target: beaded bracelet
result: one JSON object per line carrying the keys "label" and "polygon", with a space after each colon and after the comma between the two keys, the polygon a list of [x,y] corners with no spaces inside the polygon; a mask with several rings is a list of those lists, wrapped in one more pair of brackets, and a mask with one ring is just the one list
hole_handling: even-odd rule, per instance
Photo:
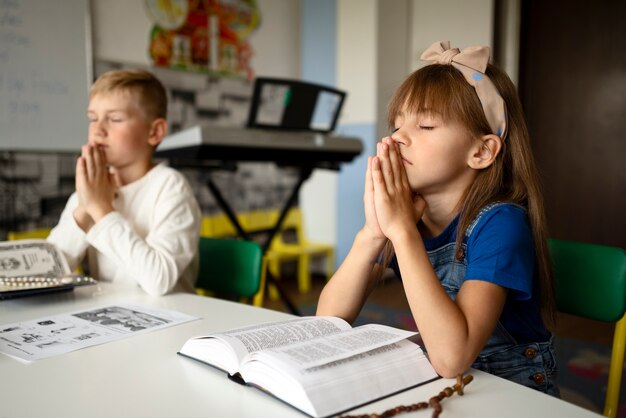
{"label": "beaded bracelet", "polygon": [[437,395],[429,399],[429,402],[421,402],[409,405],[401,405],[385,411],[383,413],[379,414],[345,415],[338,417],[341,418],[389,418],[404,412],[411,412],[429,407],[433,408],[432,418],[438,418],[442,411],[441,401],[445,398],[452,396],[456,392],[461,397],[464,393],[463,388],[473,380],[473,376],[469,374],[467,375],[458,375],[456,379],[457,381],[453,387],[446,387]]}

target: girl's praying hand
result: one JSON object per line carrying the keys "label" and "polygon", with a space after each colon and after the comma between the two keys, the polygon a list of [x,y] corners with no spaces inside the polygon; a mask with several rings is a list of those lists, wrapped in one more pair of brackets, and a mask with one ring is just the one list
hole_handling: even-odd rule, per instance
{"label": "girl's praying hand", "polygon": [[377,145],[377,155],[373,158],[371,172],[373,188],[375,211],[379,227],[385,236],[393,242],[400,234],[417,231],[416,223],[421,217],[427,204],[422,197],[412,191],[407,176],[402,157],[399,150],[399,145],[389,137],[385,137]]}

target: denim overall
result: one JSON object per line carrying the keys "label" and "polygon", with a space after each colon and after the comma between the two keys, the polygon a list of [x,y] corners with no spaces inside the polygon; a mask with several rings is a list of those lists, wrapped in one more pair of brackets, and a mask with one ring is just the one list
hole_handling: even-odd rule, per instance
{"label": "denim overall", "polygon": [[[509,333],[499,321],[496,328],[474,363],[472,367],[538,390],[554,396],[559,397],[559,390],[554,381],[556,374],[556,364],[552,338],[547,342],[519,344]],[[462,260],[455,259],[455,243],[449,243],[429,252],[428,255],[435,271],[447,293],[454,301],[464,278],[467,265],[465,256],[466,242],[480,218],[488,212],[503,203],[494,203],[484,207],[465,231]]]}

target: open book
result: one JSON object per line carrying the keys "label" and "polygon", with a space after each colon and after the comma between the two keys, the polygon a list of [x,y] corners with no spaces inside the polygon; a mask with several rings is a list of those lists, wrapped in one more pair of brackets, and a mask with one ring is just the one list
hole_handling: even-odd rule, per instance
{"label": "open book", "polygon": [[335,317],[304,317],[286,321],[264,324],[188,339],[178,353],[195,359],[224,371],[244,383],[260,389],[313,417],[324,417],[334,415],[438,378],[431,364],[419,346],[406,339],[417,334],[383,325],[371,324],[353,328],[347,322]]}
{"label": "open book", "polygon": [[82,275],[72,274],[63,254],[52,244],[43,239],[31,239],[27,240],[20,240],[0,242],[0,300],[15,297],[62,290],[70,290],[77,286],[89,285],[97,283],[94,279]]}

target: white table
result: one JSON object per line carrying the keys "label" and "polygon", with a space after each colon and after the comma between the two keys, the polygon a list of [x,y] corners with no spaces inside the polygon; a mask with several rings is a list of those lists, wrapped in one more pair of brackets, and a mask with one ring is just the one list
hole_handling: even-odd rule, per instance
{"label": "white table", "polygon": [[[232,382],[220,371],[175,354],[189,337],[257,323],[288,318],[289,314],[194,295],[176,294],[160,297],[151,297],[137,289],[106,284],[100,284],[67,292],[0,302],[0,325],[121,303],[136,304],[174,310],[202,318],[195,321],[26,364],[0,353],[0,418],[41,417],[187,417],[305,417],[300,412],[255,389]],[[474,381],[468,386],[463,398],[456,395],[442,401],[444,411],[441,418],[562,417],[575,418],[600,417],[595,413],[494,376],[473,369]],[[445,387],[453,385],[455,380],[440,379],[430,383],[352,411],[356,413],[380,412],[398,405],[426,401]],[[431,409],[398,415],[398,418],[431,417]]]}

